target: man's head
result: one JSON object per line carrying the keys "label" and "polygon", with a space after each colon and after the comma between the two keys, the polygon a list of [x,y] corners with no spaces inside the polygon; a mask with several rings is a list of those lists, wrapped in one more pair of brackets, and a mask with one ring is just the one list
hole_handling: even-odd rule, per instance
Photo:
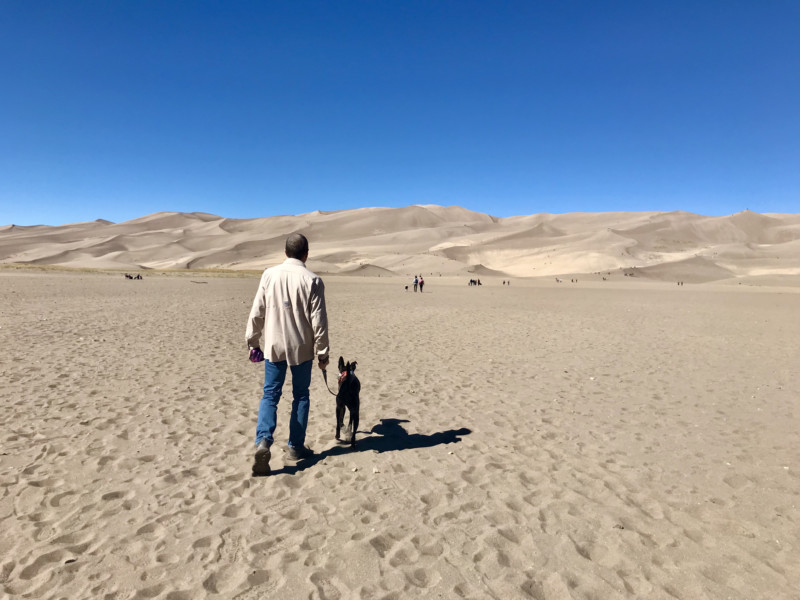
{"label": "man's head", "polygon": [[285,245],[285,253],[288,258],[294,258],[306,262],[309,250],[308,241],[304,235],[297,233],[293,233],[287,237]]}

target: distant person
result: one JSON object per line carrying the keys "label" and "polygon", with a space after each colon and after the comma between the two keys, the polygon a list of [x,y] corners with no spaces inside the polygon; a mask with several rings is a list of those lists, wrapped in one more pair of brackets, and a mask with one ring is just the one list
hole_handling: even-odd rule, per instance
{"label": "distant person", "polygon": [[[316,358],[319,369],[325,370],[329,361],[328,325],[323,280],[304,266],[309,254],[308,242],[305,236],[295,233],[286,238],[285,249],[286,259],[282,264],[266,269],[262,275],[247,323],[246,336],[251,362],[265,361],[264,391],[259,407],[255,441],[256,449],[253,470],[253,475],[267,475],[270,471],[269,464],[277,418],[277,409],[288,366],[292,374],[292,390],[293,396],[287,452],[289,460],[298,460],[314,454],[305,445],[310,403],[309,391],[313,362]],[[265,354],[261,349],[260,340],[263,331]]]}
{"label": "distant person", "polygon": [[413,282],[413,288],[414,292],[417,292],[419,281],[418,277],[415,274]]}
{"label": "distant person", "polygon": [[421,274],[419,277],[419,289],[420,293],[422,293],[424,285],[424,280]]}

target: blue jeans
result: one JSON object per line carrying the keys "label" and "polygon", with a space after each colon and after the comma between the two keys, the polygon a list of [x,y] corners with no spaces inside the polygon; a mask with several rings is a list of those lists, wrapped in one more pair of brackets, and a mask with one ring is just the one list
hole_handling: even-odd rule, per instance
{"label": "blue jeans", "polygon": [[[273,436],[277,421],[277,407],[281,396],[287,368],[287,361],[271,362],[265,359],[265,368],[264,393],[260,402],[257,424],[256,439],[256,445],[264,438],[271,447],[274,440]],[[300,448],[304,446],[310,405],[309,389],[311,380],[313,361],[310,360],[295,366],[291,366],[293,399],[289,432],[289,447]]]}

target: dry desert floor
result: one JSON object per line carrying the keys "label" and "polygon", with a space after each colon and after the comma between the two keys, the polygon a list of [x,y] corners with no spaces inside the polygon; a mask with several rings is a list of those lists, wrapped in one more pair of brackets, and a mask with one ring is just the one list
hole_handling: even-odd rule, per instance
{"label": "dry desert floor", "polygon": [[191,599],[214,598],[347,599],[353,598],[586,599],[779,599],[800,597],[799,440],[800,289],[727,285],[686,285],[633,281],[578,284],[515,280],[510,288],[495,280],[475,289],[463,279],[428,278],[424,294],[404,291],[405,278],[326,277],[333,356],[357,361],[362,387],[361,425],[354,451],[334,441],[334,402],[315,367],[308,441],[316,456],[296,464],[283,460],[290,402],[289,381],[281,404],[270,477],[251,478],[254,428],[264,369],[249,362],[242,337],[257,278],[152,275],[135,282],[107,273],[0,272],[0,596],[11,598]]}

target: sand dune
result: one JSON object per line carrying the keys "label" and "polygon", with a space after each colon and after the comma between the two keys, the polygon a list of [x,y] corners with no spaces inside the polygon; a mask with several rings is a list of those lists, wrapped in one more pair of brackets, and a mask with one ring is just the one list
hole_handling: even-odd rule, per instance
{"label": "sand dune", "polygon": [[634,276],[660,280],[677,280],[692,283],[698,283],[706,281],[717,281],[731,278],[733,273],[710,260],[699,256],[668,263],[662,263],[635,270]]}
{"label": "sand dune", "polygon": [[798,215],[759,214],[748,211],[722,217],[709,217],[681,211],[670,212],[541,214],[499,218],[453,206],[418,205],[399,208],[370,208],[247,219],[229,219],[205,213],[157,213],[117,224],[101,220],[57,226],[0,227],[0,263],[11,263],[129,269],[205,268],[258,269],[281,259],[285,235],[296,230],[307,234],[313,245],[311,268],[323,273],[350,273],[362,269],[362,273],[407,276],[419,272],[435,275],[462,275],[479,272],[492,276],[521,278],[577,275],[595,278],[617,276],[634,267],[649,278],[698,282],[772,275],[785,278],[800,274],[800,219]]}
{"label": "sand dune", "polygon": [[376,277],[385,276],[391,276],[393,273],[384,268],[368,264],[364,264],[347,271],[347,274],[355,275],[378,276]]}

